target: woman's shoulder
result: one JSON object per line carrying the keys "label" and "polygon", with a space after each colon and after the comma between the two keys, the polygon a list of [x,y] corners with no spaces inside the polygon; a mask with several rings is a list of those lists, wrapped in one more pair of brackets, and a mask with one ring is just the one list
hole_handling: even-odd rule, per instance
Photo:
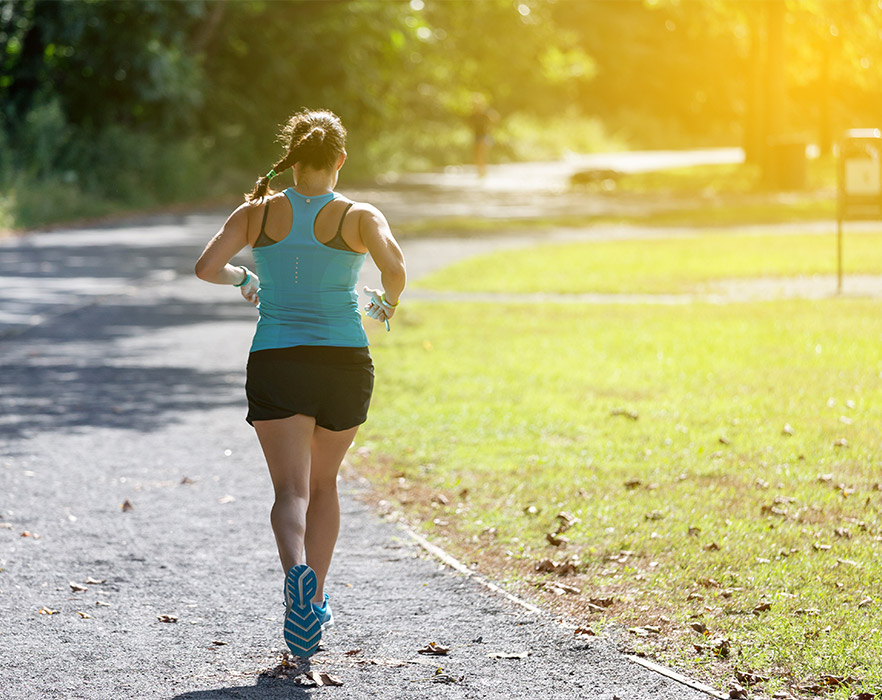
{"label": "woman's shoulder", "polygon": [[367,202],[359,201],[341,194],[337,192],[337,199],[351,205],[350,211],[357,216],[366,215],[371,217],[378,216],[382,217],[383,215],[377,207]]}

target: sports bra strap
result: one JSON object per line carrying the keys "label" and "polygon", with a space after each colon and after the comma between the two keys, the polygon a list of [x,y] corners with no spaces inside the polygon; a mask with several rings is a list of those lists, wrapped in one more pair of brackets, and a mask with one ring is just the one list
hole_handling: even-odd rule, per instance
{"label": "sports bra strap", "polygon": [[345,241],[342,236],[342,229],[345,217],[354,204],[354,202],[349,202],[344,211],[340,219],[335,236],[324,244],[325,245],[332,248],[351,252],[355,252]]}
{"label": "sports bra strap", "polygon": [[277,242],[267,235],[265,229],[269,208],[269,200],[267,200],[260,230],[257,240],[255,241],[254,248],[271,245]]}

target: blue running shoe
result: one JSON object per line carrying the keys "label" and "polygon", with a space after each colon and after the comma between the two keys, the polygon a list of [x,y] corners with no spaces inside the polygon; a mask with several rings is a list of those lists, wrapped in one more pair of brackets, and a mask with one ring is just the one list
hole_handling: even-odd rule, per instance
{"label": "blue running shoe", "polygon": [[315,573],[309,566],[304,564],[291,567],[287,573],[285,585],[286,613],[284,628],[284,636],[286,644],[293,655],[301,657],[309,657],[315,653],[321,640],[322,627],[311,601],[317,589],[317,581]]}
{"label": "blue running shoe", "polygon": [[312,606],[318,618],[322,631],[334,625],[334,617],[329,602],[329,595],[325,593],[323,603],[320,605],[312,602]]}

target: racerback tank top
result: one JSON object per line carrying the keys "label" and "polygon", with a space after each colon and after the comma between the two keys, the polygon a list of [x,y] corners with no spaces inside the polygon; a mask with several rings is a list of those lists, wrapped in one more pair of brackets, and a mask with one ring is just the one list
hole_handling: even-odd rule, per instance
{"label": "racerback tank top", "polygon": [[292,226],[287,236],[278,242],[253,248],[256,271],[260,281],[257,327],[252,342],[251,351],[299,346],[365,347],[369,344],[362,325],[356,289],[357,280],[366,254],[330,247],[318,241],[314,234],[315,219],[320,210],[338,196],[334,192],[315,197],[306,197],[289,188],[284,191],[293,211]]}

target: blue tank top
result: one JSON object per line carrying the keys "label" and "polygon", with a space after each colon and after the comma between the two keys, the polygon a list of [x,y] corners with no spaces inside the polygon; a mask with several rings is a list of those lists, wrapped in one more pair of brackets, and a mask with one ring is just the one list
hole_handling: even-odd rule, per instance
{"label": "blue tank top", "polygon": [[288,235],[279,242],[252,249],[260,283],[257,326],[250,351],[301,346],[367,347],[368,343],[362,324],[355,287],[366,254],[328,247],[319,241],[314,236],[314,224],[318,211],[338,196],[334,192],[315,197],[306,197],[289,188],[284,191],[293,210],[292,226]]}

